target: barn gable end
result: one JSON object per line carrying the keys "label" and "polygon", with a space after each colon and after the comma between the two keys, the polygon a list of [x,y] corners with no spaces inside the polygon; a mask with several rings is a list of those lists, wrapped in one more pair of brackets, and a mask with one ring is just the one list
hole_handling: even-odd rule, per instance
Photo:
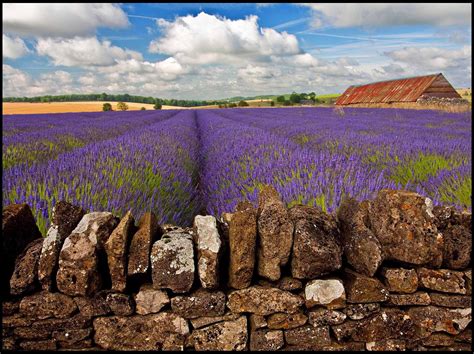
{"label": "barn gable end", "polygon": [[454,98],[463,98],[459,94],[444,76],[443,74],[439,74],[437,78],[433,82],[423,93],[423,96],[441,98],[439,97]]}

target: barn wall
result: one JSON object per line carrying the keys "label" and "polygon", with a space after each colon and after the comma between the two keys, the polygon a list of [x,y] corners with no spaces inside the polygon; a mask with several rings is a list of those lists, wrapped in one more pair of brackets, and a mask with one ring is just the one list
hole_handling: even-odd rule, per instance
{"label": "barn wall", "polygon": [[452,98],[461,98],[461,97],[443,75],[439,75],[437,79],[425,90],[423,94],[424,96],[441,98],[439,97]]}

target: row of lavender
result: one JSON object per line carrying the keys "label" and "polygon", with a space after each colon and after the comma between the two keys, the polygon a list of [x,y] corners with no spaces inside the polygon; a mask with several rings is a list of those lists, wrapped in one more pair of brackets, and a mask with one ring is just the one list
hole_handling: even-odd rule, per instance
{"label": "row of lavender", "polygon": [[3,117],[3,204],[26,203],[31,205],[43,235],[49,224],[48,210],[59,200],[67,200],[88,210],[110,210],[122,216],[130,208],[139,215],[148,210],[154,211],[161,221],[191,225],[191,216],[202,209],[214,215],[232,210],[240,199],[246,198],[255,204],[258,190],[265,183],[274,185],[288,206],[300,203],[320,206],[323,210],[334,211],[346,195],[362,200],[381,188],[405,188],[430,197],[437,204],[454,204],[461,208],[471,208],[471,114],[436,113],[418,110],[348,109],[342,112],[324,108],[303,108],[299,109],[263,109],[229,110],[117,112],[17,116]]}

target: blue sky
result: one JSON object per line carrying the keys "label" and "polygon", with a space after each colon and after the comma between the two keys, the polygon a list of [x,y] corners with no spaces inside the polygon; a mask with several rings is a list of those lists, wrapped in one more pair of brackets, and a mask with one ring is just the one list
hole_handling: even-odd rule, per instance
{"label": "blue sky", "polygon": [[313,91],[321,94],[342,92],[349,85],[409,76],[443,72],[455,87],[469,87],[471,79],[471,4],[326,4],[184,3],[124,4],[3,4],[3,96],[30,96],[48,94],[105,92],[135,94],[158,97],[189,99],[216,99],[240,95],[274,94]]}

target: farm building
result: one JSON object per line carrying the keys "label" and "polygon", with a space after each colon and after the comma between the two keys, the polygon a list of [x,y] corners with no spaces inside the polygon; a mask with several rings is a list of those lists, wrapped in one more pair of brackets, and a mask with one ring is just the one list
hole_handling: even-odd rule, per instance
{"label": "farm building", "polygon": [[453,87],[444,76],[442,73],[437,74],[377,82],[363,85],[351,86],[337,99],[336,105],[371,104],[377,104],[384,103],[388,104],[395,103],[408,103],[419,102],[423,100],[454,99],[462,99]]}

